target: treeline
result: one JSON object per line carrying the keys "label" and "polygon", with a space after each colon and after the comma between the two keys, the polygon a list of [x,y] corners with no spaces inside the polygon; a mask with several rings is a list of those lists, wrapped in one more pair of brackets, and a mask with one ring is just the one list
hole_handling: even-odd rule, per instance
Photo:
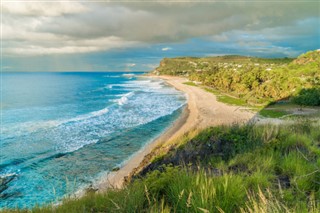
{"label": "treeline", "polygon": [[[165,59],[161,62],[159,67],[154,71],[156,74],[177,75],[188,77],[192,81],[201,82],[203,85],[215,88],[221,91],[245,100],[248,104],[261,104],[284,99],[289,99],[290,97],[297,96],[302,92],[305,98],[298,98],[292,99],[302,105],[320,105],[319,95],[320,87],[320,51],[312,51],[300,56],[295,60],[287,58],[281,59],[266,59],[238,56],[228,56],[205,58],[192,58],[188,57],[180,58]],[[312,96],[313,101],[306,101],[306,92],[308,97]],[[307,89],[314,88],[310,94]]]}

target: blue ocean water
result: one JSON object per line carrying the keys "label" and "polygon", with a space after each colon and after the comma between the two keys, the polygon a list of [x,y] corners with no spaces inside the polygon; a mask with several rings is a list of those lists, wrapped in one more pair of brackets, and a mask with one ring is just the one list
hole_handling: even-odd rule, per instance
{"label": "blue ocean water", "polygon": [[29,207],[58,201],[63,197],[91,184],[113,168],[120,165],[147,143],[159,136],[179,115],[186,101],[182,93],[167,85],[163,81],[139,76],[142,72],[133,74],[114,72],[106,73],[2,73],[1,100],[1,133],[0,156],[0,208]]}

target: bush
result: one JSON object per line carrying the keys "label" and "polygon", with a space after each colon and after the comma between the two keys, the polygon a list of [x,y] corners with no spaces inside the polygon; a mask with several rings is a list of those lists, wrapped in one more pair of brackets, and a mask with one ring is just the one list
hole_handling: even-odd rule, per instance
{"label": "bush", "polygon": [[300,105],[307,106],[320,106],[320,88],[311,88],[309,89],[302,89],[297,96],[293,97],[293,102]]}

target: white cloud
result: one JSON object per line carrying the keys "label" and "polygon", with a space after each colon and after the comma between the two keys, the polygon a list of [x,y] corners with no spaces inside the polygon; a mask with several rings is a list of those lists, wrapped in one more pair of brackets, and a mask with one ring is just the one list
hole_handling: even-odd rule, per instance
{"label": "white cloud", "polygon": [[139,44],[135,42],[125,41],[123,39],[115,37],[104,37],[106,38],[93,39],[85,40],[87,39],[76,40],[60,38],[50,44],[46,43],[46,44],[41,43],[31,44],[25,44],[15,45],[15,47],[4,47],[3,50],[5,54],[10,55],[39,55],[62,54],[83,53],[90,52],[103,51],[116,48],[129,47],[133,47]]}
{"label": "white cloud", "polygon": [[135,67],[137,65],[134,63],[130,63],[125,65],[128,67]]}
{"label": "white cloud", "polygon": [[2,70],[11,70],[12,68],[12,66],[2,66]]}
{"label": "white cloud", "polygon": [[170,47],[166,47],[162,48],[162,51],[167,51],[173,49]]}
{"label": "white cloud", "polygon": [[159,66],[159,64],[142,64],[143,67],[150,69],[152,69],[152,70]]}
{"label": "white cloud", "polygon": [[59,16],[65,14],[73,14],[87,12],[88,10],[89,9],[82,4],[78,2],[65,2],[67,1],[61,2],[57,1],[51,2],[26,2],[20,1],[18,2],[6,2],[2,3],[2,9],[4,14],[13,14],[25,16]]}
{"label": "white cloud", "polygon": [[229,37],[228,36],[224,34],[219,34],[221,35],[217,35],[211,36],[211,39],[218,42],[225,42],[229,40]]}

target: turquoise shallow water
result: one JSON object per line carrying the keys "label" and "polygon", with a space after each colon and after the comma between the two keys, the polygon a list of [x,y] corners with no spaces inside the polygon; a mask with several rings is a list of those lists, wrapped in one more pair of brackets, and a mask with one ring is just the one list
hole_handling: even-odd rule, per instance
{"label": "turquoise shallow water", "polygon": [[2,120],[1,124],[0,175],[2,183],[0,187],[0,207],[29,207],[57,201],[67,194],[71,194],[99,179],[99,177],[126,160],[143,146],[157,137],[178,117],[186,101],[183,94],[159,80],[139,77],[140,73],[133,74],[114,72],[110,73],[6,73],[2,74],[1,101]]}

